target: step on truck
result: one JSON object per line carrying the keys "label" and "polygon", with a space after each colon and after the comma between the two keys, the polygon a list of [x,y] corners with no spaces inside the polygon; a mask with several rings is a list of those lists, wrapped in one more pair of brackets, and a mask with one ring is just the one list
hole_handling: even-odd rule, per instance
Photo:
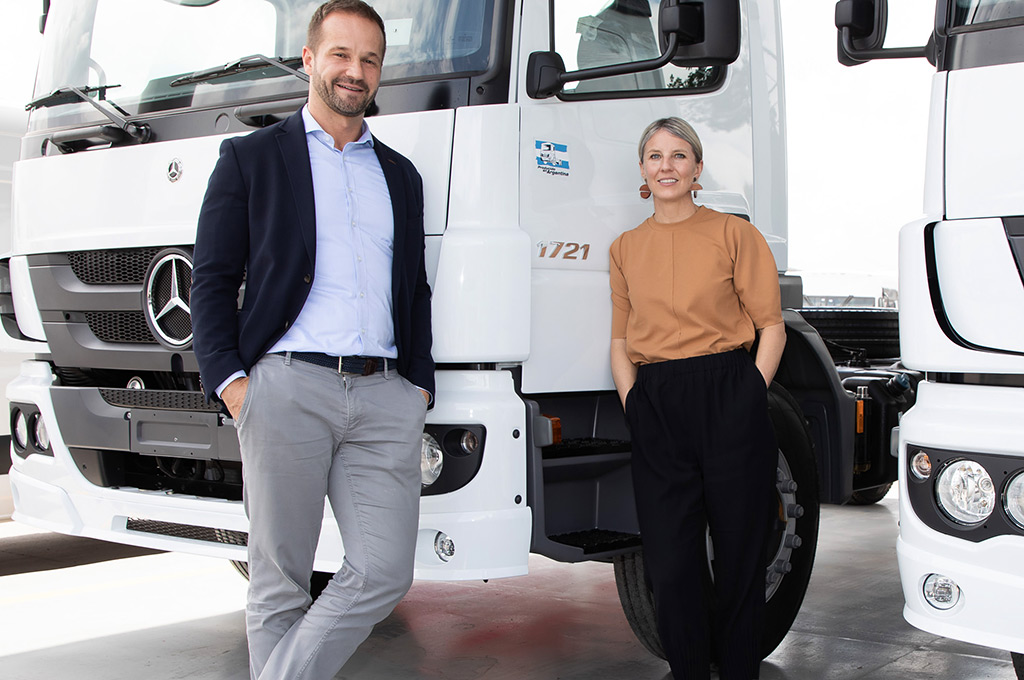
{"label": "step on truck", "polygon": [[[813,567],[820,503],[874,502],[897,477],[889,437],[900,413],[914,402],[919,375],[898,367],[895,311],[803,310],[800,279],[787,272],[786,130],[780,13],[776,0],[373,0],[388,29],[384,78],[369,123],[376,135],[413,160],[424,178],[427,277],[432,285],[437,394],[423,434],[422,492],[415,574],[421,580],[489,579],[527,574],[531,553],[562,562],[613,562],[622,606],[641,643],[661,655],[643,563],[630,477],[630,438],[609,371],[610,298],[607,248],[618,235],[640,223],[652,209],[638,197],[637,138],[652,119],[681,115],[700,131],[708,158],[697,202],[750,219],[764,233],[778,264],[789,341],[769,400],[779,445],[774,538],[764,557],[768,623],[762,650],[766,655],[783,639],[799,609]],[[12,427],[12,484],[17,520],[58,532],[225,558],[245,572],[247,530],[238,444],[231,418],[204,398],[191,341],[188,293],[197,215],[222,140],[280,121],[303,106],[308,80],[299,58],[314,1],[306,0],[42,0],[43,44],[28,125],[14,179],[13,252],[1,265],[4,331],[35,354],[8,389]],[[327,511],[312,578],[313,589],[340,566],[345,549]],[[713,545],[708,544],[708,581],[713,577]]]}
{"label": "step on truck", "polygon": [[1024,3],[1019,0],[936,0],[933,31],[924,47],[884,48],[887,8],[885,0],[843,0],[836,7],[840,62],[850,65],[886,58],[926,58],[937,69],[932,84],[926,155],[924,216],[902,227],[899,253],[900,345],[904,364],[924,374],[915,403],[898,426],[900,527],[897,552],[905,600],[904,616],[910,624],[935,634],[1011,651],[1017,678],[1024,678],[1024,453],[1024,291],[1024,188],[1019,163],[1024,151],[1020,123],[1024,100]]}

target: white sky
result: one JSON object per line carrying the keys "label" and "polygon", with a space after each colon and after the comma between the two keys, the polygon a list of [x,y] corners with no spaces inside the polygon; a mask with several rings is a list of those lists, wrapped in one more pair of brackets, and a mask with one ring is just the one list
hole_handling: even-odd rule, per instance
{"label": "white sky", "polygon": [[[878,295],[881,285],[895,286],[898,228],[921,214],[929,89],[934,70],[924,59],[879,61],[847,69],[836,62],[836,32],[833,25],[834,0],[780,0],[782,8],[786,73],[789,157],[790,271],[805,272],[805,292],[826,294],[852,293]],[[42,0],[0,0],[0,55],[4,66],[0,82],[0,106],[7,117],[30,99],[40,35],[37,29]],[[888,46],[923,45],[933,25],[934,0],[890,0]],[[821,273],[844,273],[849,277],[815,276]]]}

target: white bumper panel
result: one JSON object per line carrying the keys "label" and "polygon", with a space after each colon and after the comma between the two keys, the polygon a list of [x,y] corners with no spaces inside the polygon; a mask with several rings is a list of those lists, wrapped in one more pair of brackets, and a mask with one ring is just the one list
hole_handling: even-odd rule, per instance
{"label": "white bumper panel", "polygon": [[[442,372],[437,375],[437,408],[429,415],[430,422],[484,425],[487,432],[483,460],[478,474],[466,487],[444,495],[424,497],[421,503],[420,534],[417,547],[416,578],[438,580],[477,580],[527,574],[532,518],[525,501],[525,406],[515,394],[511,376],[506,372]],[[15,456],[10,476],[16,520],[57,532],[158,549],[185,552],[245,561],[246,549],[241,546],[127,530],[127,520],[133,518],[188,526],[247,532],[249,526],[240,502],[129,488],[105,488],[91,484],[80,474],[60,434],[48,392],[52,377],[46,362],[25,361],[20,376],[10,383],[6,396],[12,401],[36,404],[47,424],[54,456]],[[316,564],[317,570],[336,571],[341,565],[345,551],[330,509],[326,507]],[[436,533],[444,532],[455,542],[455,555],[445,563],[433,552]]]}
{"label": "white bumper panel", "polygon": [[[900,426],[900,537],[897,543],[897,553],[905,600],[904,618],[913,626],[935,634],[996,648],[1024,652],[1024,536],[998,536],[975,544],[931,529],[918,518],[910,503],[905,471],[907,444],[950,450],[1024,456],[1024,389],[921,383],[916,404],[902,419]],[[962,590],[960,602],[950,610],[941,611],[930,606],[923,597],[923,582],[933,572],[953,578]]]}

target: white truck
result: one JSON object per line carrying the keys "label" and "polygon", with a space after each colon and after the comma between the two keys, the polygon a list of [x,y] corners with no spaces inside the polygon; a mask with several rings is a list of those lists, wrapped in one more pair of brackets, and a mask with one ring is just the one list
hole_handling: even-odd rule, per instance
{"label": "white truck", "polygon": [[902,227],[900,238],[900,346],[904,365],[925,373],[914,407],[905,414],[899,427],[900,529],[897,551],[906,604],[903,615],[913,626],[944,636],[1012,651],[1017,678],[1024,678],[1024,472],[1024,316],[1018,310],[1024,306],[1024,190],[1020,168],[1024,139],[1019,129],[1024,101],[1024,3],[1020,0],[937,0],[933,32],[924,48],[883,48],[887,9],[885,0],[844,0],[836,5],[840,60],[849,65],[893,57],[925,57],[938,69],[932,83],[923,217]]}
{"label": "white truck", "polygon": [[[785,108],[779,9],[776,0],[373,0],[387,27],[386,75],[369,122],[375,133],[414,161],[424,178],[427,268],[432,289],[437,395],[423,435],[423,484],[415,576],[420,579],[486,579],[526,574],[531,553],[564,562],[613,561],[622,605],[639,640],[660,655],[632,497],[629,436],[609,372],[608,246],[617,235],[643,221],[652,208],[638,197],[637,138],[651,120],[676,114],[692,122],[703,137],[707,161],[698,202],[748,218],[762,230],[778,261],[789,339],[769,404],[779,443],[775,537],[764,559],[768,623],[762,651],[768,653],[783,639],[799,609],[813,565],[820,503],[874,502],[897,477],[889,437],[900,413],[913,403],[918,374],[891,367],[898,350],[895,311],[801,310],[801,280],[788,274]],[[203,397],[191,344],[187,290],[197,214],[221,141],[287,117],[304,103],[307,82],[298,58],[315,0],[42,0],[44,38],[28,132],[15,168],[13,254],[0,269],[14,296],[4,329],[36,352],[8,389],[13,430],[11,479],[17,520],[65,533],[226,558],[245,571],[246,520],[241,503],[241,464],[232,420]],[[328,511],[316,558],[314,587],[340,566],[344,550]]]}

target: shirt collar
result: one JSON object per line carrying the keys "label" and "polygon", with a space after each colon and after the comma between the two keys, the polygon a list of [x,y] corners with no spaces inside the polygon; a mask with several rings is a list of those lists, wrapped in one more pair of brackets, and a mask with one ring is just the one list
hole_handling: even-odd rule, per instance
{"label": "shirt collar", "polygon": [[[334,148],[334,139],[322,128],[309,111],[308,103],[302,107],[302,116],[306,134],[311,134],[319,141],[330,147]],[[363,120],[360,137],[351,144],[364,145],[373,148],[373,137],[365,120]]]}

